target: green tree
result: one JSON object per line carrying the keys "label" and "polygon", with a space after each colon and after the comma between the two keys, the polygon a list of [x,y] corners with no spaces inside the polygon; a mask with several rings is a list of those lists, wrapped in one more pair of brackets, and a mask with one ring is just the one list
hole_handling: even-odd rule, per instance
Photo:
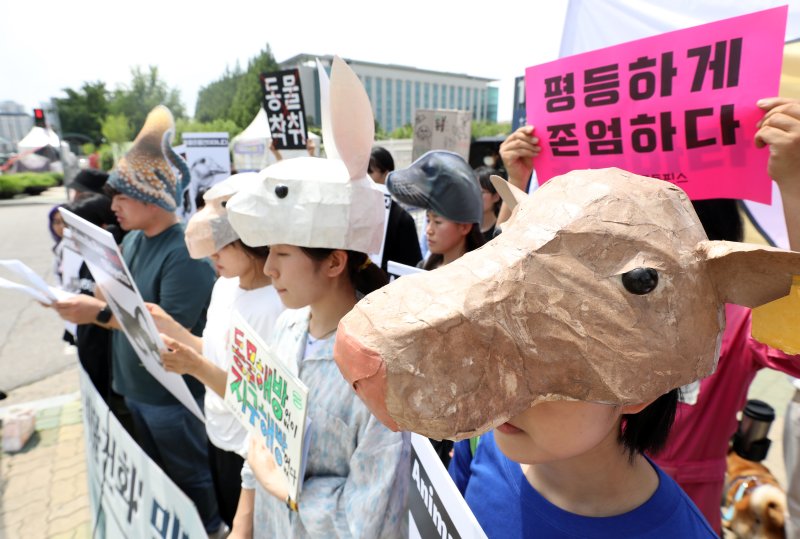
{"label": "green tree", "polygon": [[473,138],[477,138],[489,136],[504,135],[509,135],[511,132],[511,122],[506,122],[496,123],[484,121],[472,121],[471,133]]}
{"label": "green tree", "polygon": [[180,119],[176,121],[176,136],[173,144],[181,144],[183,133],[188,132],[227,132],[229,136],[229,140],[239,134],[242,130],[236,123],[228,119],[219,119],[208,122],[202,122],[195,120]]}
{"label": "green tree", "polygon": [[239,127],[245,128],[252,120],[261,106],[263,94],[260,78],[260,74],[264,72],[277,71],[279,67],[271,52],[268,44],[257,56],[249,60],[247,70],[239,79],[234,97],[231,104],[230,117]]}
{"label": "green tree", "polygon": [[104,82],[98,81],[94,82],[84,82],[79,91],[67,87],[62,90],[68,97],[55,99],[62,130],[62,134],[73,133],[84,135],[97,144],[101,143],[102,136],[101,125],[109,110],[109,94]]}
{"label": "green tree", "polygon": [[406,125],[399,127],[394,130],[389,134],[389,138],[394,139],[404,139],[413,138],[413,128],[411,124],[406,124]]}
{"label": "green tree", "polygon": [[209,122],[222,119],[231,120],[231,110],[234,98],[244,73],[237,62],[235,69],[231,72],[227,67],[221,78],[201,88],[198,93],[194,119],[203,122]]}
{"label": "green tree", "polygon": [[118,143],[130,141],[132,132],[129,120],[124,114],[107,115],[102,124],[102,134],[106,141],[110,143]]}
{"label": "green tree", "polygon": [[118,88],[114,91],[109,106],[109,112],[114,115],[124,115],[129,121],[134,133],[138,133],[144,124],[147,114],[157,105],[162,104],[169,108],[176,120],[186,116],[184,106],[181,101],[179,91],[170,87],[159,76],[158,67],[150,65],[145,73],[139,66],[131,68],[132,79],[130,85]]}

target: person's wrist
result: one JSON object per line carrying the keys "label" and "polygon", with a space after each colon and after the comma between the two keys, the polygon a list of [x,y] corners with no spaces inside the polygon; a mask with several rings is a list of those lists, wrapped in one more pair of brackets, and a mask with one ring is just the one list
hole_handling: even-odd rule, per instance
{"label": "person's wrist", "polygon": [[509,174],[508,179],[509,183],[522,190],[527,192],[529,180],[530,180],[531,174],[526,175],[528,176],[513,174]]}
{"label": "person's wrist", "polygon": [[800,174],[795,174],[794,177],[777,179],[775,180],[780,190],[782,198],[792,197],[796,198],[800,198]]}
{"label": "person's wrist", "polygon": [[113,314],[111,310],[107,304],[101,304],[95,317],[95,322],[102,324],[108,324]]}

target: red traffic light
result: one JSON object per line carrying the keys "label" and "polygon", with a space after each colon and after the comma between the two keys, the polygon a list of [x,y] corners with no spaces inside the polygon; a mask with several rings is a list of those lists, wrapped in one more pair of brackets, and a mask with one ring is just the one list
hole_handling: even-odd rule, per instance
{"label": "red traffic light", "polygon": [[38,127],[42,127],[42,128],[46,127],[45,122],[45,117],[43,109],[39,108],[33,109],[34,117],[34,125]]}

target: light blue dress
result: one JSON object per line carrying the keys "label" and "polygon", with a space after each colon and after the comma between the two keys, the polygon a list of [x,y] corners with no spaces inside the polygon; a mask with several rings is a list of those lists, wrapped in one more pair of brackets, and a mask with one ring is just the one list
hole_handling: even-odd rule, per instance
{"label": "light blue dress", "polygon": [[277,320],[272,339],[275,354],[289,364],[296,363],[299,377],[309,387],[308,416],[312,422],[309,434],[309,446],[304,483],[298,500],[299,510],[296,514],[260,486],[246,462],[242,472],[242,487],[248,489],[256,488],[253,529],[253,537],[286,538],[324,537],[355,538],[399,538],[408,536],[407,494],[409,481],[410,439],[406,433],[394,433],[382,425],[369,411],[342,376],[333,360],[335,334],[318,343],[318,352],[311,357],[304,358],[311,309],[307,307],[299,310],[286,310]]}

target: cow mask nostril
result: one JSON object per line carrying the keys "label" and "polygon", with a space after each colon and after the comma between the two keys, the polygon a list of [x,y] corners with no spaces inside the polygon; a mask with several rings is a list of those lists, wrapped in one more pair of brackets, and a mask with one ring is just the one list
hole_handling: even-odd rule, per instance
{"label": "cow mask nostril", "polygon": [[638,267],[621,275],[622,284],[628,292],[638,295],[644,295],[649,293],[655,289],[658,283],[658,274],[656,270],[652,268],[648,268]]}

